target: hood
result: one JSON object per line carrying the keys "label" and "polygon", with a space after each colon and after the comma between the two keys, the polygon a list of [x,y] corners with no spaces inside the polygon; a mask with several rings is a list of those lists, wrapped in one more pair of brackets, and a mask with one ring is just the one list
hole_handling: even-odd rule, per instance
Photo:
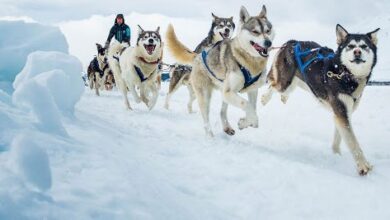
{"label": "hood", "polygon": [[115,18],[114,23],[117,24],[117,20],[116,22],[117,18],[122,18],[123,20],[123,24],[125,24],[125,20],[123,14],[117,14],[117,16]]}

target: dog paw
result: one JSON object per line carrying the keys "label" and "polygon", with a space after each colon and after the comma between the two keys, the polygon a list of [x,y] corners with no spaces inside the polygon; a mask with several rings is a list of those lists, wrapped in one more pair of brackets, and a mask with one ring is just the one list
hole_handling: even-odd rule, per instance
{"label": "dog paw", "polygon": [[281,95],[281,100],[283,104],[286,104],[288,100],[288,96],[284,95]]}
{"label": "dog paw", "polygon": [[332,149],[334,154],[341,155],[341,152],[340,147],[337,147],[333,146]]}
{"label": "dog paw", "polygon": [[261,97],[261,102],[264,107],[270,100],[270,96],[264,95]]}
{"label": "dog paw", "polygon": [[238,123],[238,126],[240,130],[242,130],[249,127],[258,128],[258,120],[256,119],[249,120],[248,118],[241,118]]}
{"label": "dog paw", "polygon": [[225,127],[224,130],[225,133],[231,136],[233,136],[235,134],[235,130],[230,127]]}
{"label": "dog paw", "polygon": [[360,176],[364,176],[368,174],[368,172],[372,170],[373,168],[372,164],[371,166],[367,161],[363,161],[365,162],[358,163],[358,172]]}

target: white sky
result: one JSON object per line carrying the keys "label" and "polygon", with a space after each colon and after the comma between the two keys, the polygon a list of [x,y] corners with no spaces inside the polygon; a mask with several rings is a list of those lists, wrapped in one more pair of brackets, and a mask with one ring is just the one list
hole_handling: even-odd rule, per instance
{"label": "white sky", "polygon": [[279,15],[275,19],[299,21],[304,21],[314,19],[323,23],[333,24],[338,23],[348,24],[361,19],[367,19],[372,16],[388,13],[390,12],[390,1],[386,0],[326,0],[322,1],[308,0],[264,0],[260,1],[254,0],[198,0],[194,1],[178,0],[168,0],[164,1],[156,0],[139,1],[129,0],[112,0],[108,1],[98,0],[0,0],[0,17],[9,16],[28,16],[41,23],[49,23],[70,20],[78,20],[88,18],[92,15],[96,14],[103,15],[109,15],[119,13],[129,14],[135,12],[146,14],[154,13],[166,15],[173,17],[183,17],[202,18],[209,15],[211,11],[226,16],[237,15],[241,5],[245,5],[247,8],[257,10],[261,4],[266,4],[270,13]]}

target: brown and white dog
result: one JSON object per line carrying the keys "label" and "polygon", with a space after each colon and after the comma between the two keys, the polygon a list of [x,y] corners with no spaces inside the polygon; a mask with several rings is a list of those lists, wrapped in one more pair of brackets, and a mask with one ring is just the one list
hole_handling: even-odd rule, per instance
{"label": "brown and white dog", "polygon": [[287,102],[288,94],[292,92],[295,87],[299,86],[310,92],[333,113],[335,128],[333,144],[333,152],[340,154],[340,141],[344,140],[351,152],[356,162],[358,171],[360,175],[365,175],[373,168],[366,159],[362,151],[352,128],[351,119],[352,114],[358,106],[377,59],[377,33],[379,29],[365,34],[350,34],[341,26],[337,24],[336,31],[338,48],[335,54],[331,49],[322,47],[318,44],[314,42],[288,41],[277,54],[270,71],[268,75],[268,80],[270,87],[268,91],[262,98],[262,102],[264,105],[268,103],[274,91],[281,93],[281,98],[284,103]]}

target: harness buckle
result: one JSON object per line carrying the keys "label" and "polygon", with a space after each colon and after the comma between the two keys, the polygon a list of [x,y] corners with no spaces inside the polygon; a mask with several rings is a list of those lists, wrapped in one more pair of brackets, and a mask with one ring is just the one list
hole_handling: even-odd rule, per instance
{"label": "harness buckle", "polygon": [[328,71],[327,74],[328,77],[331,78],[335,78],[339,80],[341,80],[343,75],[343,73],[341,74],[336,74],[331,71]]}

